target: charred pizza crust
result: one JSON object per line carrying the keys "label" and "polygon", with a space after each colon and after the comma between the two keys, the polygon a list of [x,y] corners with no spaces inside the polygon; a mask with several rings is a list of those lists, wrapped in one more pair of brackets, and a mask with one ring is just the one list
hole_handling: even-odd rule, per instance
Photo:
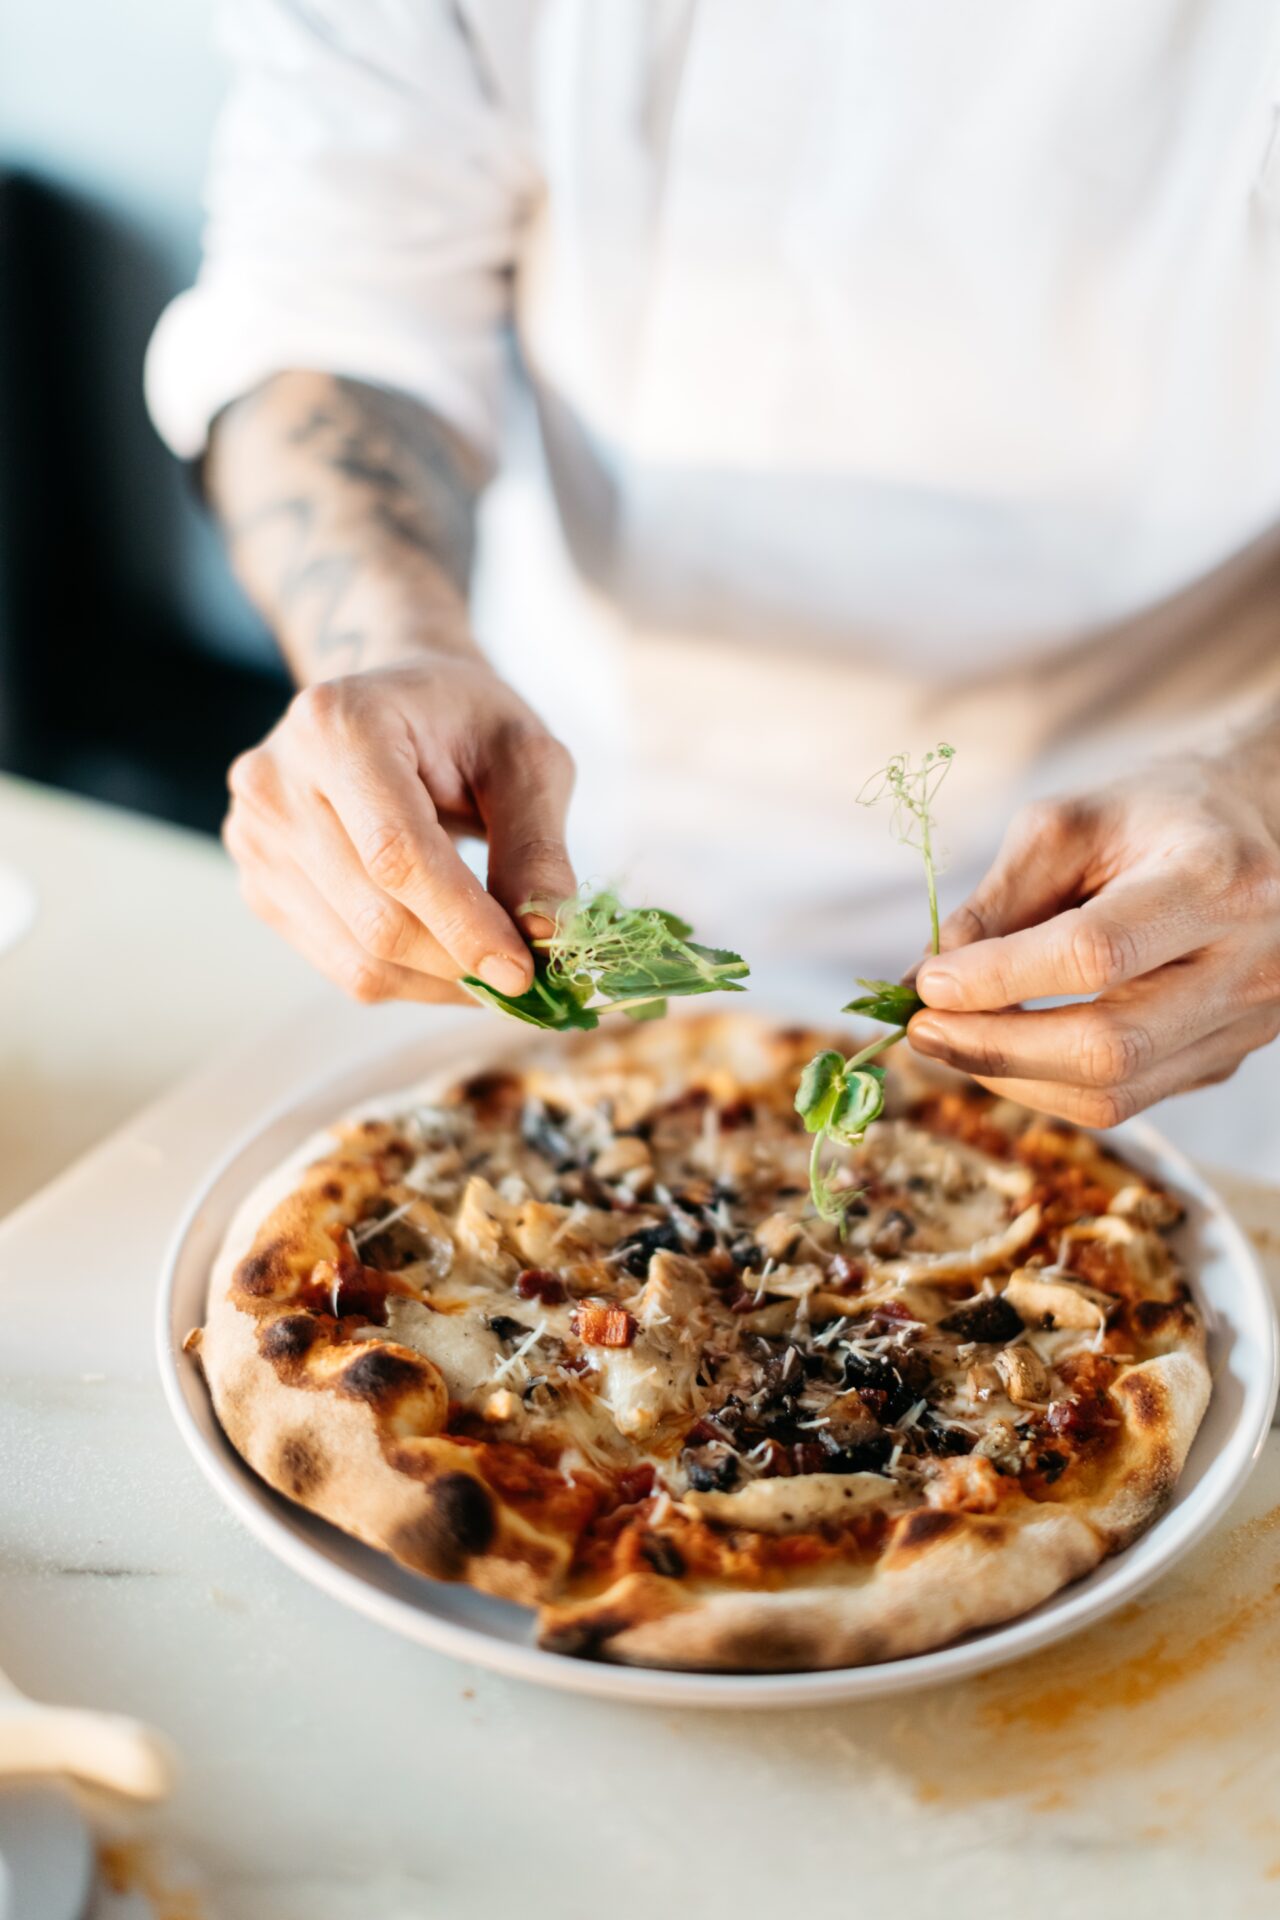
{"label": "charred pizza crust", "polygon": [[206,1324],[192,1339],[230,1441],[269,1485],[415,1571],[536,1607],[541,1644],[568,1653],[670,1667],[779,1671],[901,1658],[1026,1611],[1135,1537],[1167,1502],[1209,1398],[1202,1322],[1163,1238],[1178,1205],[1087,1136],[962,1085],[923,1080],[908,1056],[891,1069],[889,1113],[851,1158],[847,1177],[864,1190],[846,1241],[811,1216],[802,1173],[808,1146],[790,1105],[801,1064],[828,1037],[720,1015],[531,1047],[510,1065],[448,1076],[377,1104],[306,1144],[238,1209],[212,1275]]}

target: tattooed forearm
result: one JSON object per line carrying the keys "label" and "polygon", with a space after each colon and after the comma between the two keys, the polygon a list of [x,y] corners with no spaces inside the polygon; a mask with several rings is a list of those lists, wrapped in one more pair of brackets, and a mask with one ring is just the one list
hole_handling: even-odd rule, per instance
{"label": "tattooed forearm", "polygon": [[215,425],[205,472],[210,493],[227,535],[232,560],[241,581],[276,631],[297,678],[305,682],[403,658],[426,646],[470,647],[465,594],[472,559],[475,501],[485,475],[480,460],[449,428],[404,396],[325,374],[287,372],[227,409]]}

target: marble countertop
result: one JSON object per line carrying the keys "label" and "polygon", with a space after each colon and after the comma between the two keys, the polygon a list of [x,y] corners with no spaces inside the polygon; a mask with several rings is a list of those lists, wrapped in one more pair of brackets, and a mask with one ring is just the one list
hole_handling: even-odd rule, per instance
{"label": "marble countertop", "polygon": [[[270,1042],[234,1055],[234,1033],[296,1001],[300,976],[221,937],[230,880],[207,849],[161,834],[160,866],[182,876],[190,992],[219,1056],[211,1067],[120,1127],[0,1226],[0,1663],[34,1696],[137,1713],[170,1735],[183,1759],[179,1788],[143,1840],[187,1855],[206,1882],[201,1920],[451,1920],[513,1906],[529,1916],[643,1916],[671,1908],[714,1920],[779,1913],[1005,1916],[1264,1916],[1280,1911],[1280,1451],[1274,1437],[1246,1491],[1214,1534],[1157,1587],[1100,1627],[1016,1666],[945,1689],[852,1707],[737,1715],[624,1707],[511,1682],[408,1645],[305,1585],[242,1531],[199,1477],[167,1415],[152,1360],[152,1316],[162,1250],[190,1192],[231,1134],[261,1110],[264,1080],[315,1049],[316,1022],[340,1016],[317,998]],[[74,1091],[75,1049],[40,1016],[31,942],[19,1046],[43,1113]],[[1224,1182],[1230,1199],[1280,1281],[1280,1191]],[[104,1079],[94,1120],[110,1110],[103,1006],[128,1019],[146,1003],[103,974],[101,1004],[73,1013]],[[135,843],[122,855],[111,819],[85,808],[102,853],[138,886],[150,865]],[[85,1145],[86,1117],[35,1140],[42,1168]],[[6,1077],[0,1107],[10,1133],[23,1125]],[[0,783],[0,851],[13,802],[12,783]],[[131,1054],[125,1106],[147,1076]],[[70,964],[46,1004],[67,994]],[[234,950],[237,978],[216,981]]]}

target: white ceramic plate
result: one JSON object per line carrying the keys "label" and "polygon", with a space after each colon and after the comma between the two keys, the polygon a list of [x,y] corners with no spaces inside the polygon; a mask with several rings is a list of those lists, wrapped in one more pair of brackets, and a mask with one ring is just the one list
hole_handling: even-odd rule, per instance
{"label": "white ceramic plate", "polygon": [[215,1418],[198,1371],[181,1353],[182,1338],[202,1319],[209,1271],[233,1211],[245,1193],[309,1135],[363,1100],[457,1062],[512,1054],[527,1042],[498,1017],[444,1022],[428,1043],[371,1060],[357,1070],[294,1093],[213,1169],[176,1233],[166,1264],[157,1327],[160,1368],[167,1399],[184,1439],[217,1493],[272,1552],[317,1587],[413,1641],[536,1683],[649,1704],[767,1707],[866,1698],[948,1681],[1018,1658],[1076,1631],[1133,1598],[1202,1538],[1230,1504],[1250,1472],[1268,1431],[1277,1391],[1277,1323],[1266,1285],[1246,1238],[1195,1169],[1149,1125],[1131,1121],[1114,1138],[1129,1161],[1179,1191],[1188,1210],[1175,1242],[1208,1320],[1215,1392],[1169,1510],[1138,1542],[1032,1612],[934,1652],[879,1665],[802,1674],[709,1675],[626,1668],[543,1652],[530,1643],[531,1614],[513,1605],[412,1574],[268,1489],[231,1448]]}

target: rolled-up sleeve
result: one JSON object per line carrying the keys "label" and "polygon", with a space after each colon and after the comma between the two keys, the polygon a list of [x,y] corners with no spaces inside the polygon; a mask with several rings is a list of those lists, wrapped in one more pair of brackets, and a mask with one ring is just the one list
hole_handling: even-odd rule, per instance
{"label": "rolled-up sleeve", "polygon": [[459,5],[427,0],[228,0],[220,14],[220,33],[234,60],[234,81],[216,133],[209,178],[203,259],[196,285],[165,309],[147,351],[147,401],[161,436],[180,457],[198,456],[217,411],[275,373],[291,369],[328,371],[410,393],[445,418],[486,454],[495,448],[503,337],[522,226],[539,188],[531,147],[517,109],[502,97]]}

